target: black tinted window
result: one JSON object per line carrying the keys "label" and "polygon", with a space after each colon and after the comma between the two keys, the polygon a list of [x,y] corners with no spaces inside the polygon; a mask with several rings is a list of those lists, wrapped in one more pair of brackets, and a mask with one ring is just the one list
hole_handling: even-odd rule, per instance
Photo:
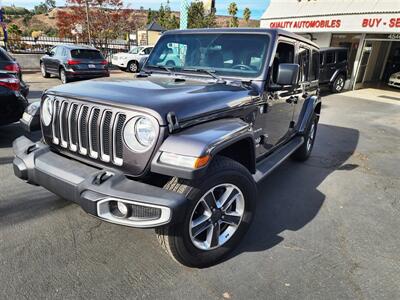
{"label": "black tinted window", "polygon": [[294,45],[280,42],[278,45],[274,59],[272,67],[273,72],[272,74],[272,78],[273,82],[276,82],[279,65],[279,64],[284,63],[294,63],[294,56],[295,50]]}
{"label": "black tinted window", "polygon": [[320,59],[320,57],[319,52],[318,52],[314,50],[312,52],[312,58],[310,76],[310,80],[317,80],[319,77]]}
{"label": "black tinted window", "polygon": [[71,50],[71,57],[75,59],[103,59],[103,57],[101,53],[99,51],[95,50],[79,49],[75,49],[77,50]]}
{"label": "black tinted window", "polygon": [[327,52],[326,52],[325,56],[326,58],[325,60],[326,64],[336,63],[335,62],[335,53],[331,51]]}
{"label": "black tinted window", "polygon": [[144,52],[146,55],[150,54],[153,48],[146,48],[145,50],[144,48]]}
{"label": "black tinted window", "polygon": [[298,61],[300,68],[299,76],[300,80],[300,82],[309,81],[310,58],[310,50],[306,48],[300,47],[299,52],[299,57]]}
{"label": "black tinted window", "polygon": [[347,51],[339,51],[338,53],[338,57],[337,62],[340,62],[347,61]]}

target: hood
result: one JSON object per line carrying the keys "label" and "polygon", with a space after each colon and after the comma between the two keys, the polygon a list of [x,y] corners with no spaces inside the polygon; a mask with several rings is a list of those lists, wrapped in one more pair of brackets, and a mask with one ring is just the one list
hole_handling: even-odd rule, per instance
{"label": "hood", "polygon": [[208,115],[213,113],[240,107],[252,100],[248,90],[240,86],[235,86],[212,82],[208,82],[197,80],[188,80],[181,82],[176,82],[173,77],[165,76],[158,76],[153,75],[150,77],[130,80],[114,79],[105,79],[84,81],[63,85],[47,90],[47,94],[63,96],[92,102],[96,102],[100,104],[123,107],[128,109],[137,110],[149,113],[158,119],[161,125],[166,125],[166,115],[170,112],[174,112],[179,121],[189,120],[195,117]]}

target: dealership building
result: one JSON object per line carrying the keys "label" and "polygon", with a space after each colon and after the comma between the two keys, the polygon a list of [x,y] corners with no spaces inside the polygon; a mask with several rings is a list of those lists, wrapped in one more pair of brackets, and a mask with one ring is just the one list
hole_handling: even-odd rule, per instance
{"label": "dealership building", "polygon": [[367,87],[383,87],[393,73],[400,71],[400,0],[271,0],[269,6],[261,18],[261,28],[280,28],[300,34],[312,40],[321,47],[344,47],[348,49],[348,53],[350,77],[348,82],[349,88],[356,89]]}

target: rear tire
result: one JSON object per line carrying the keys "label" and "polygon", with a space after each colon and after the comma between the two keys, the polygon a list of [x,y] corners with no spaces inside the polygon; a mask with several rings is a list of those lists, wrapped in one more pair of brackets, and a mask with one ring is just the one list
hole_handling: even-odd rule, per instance
{"label": "rear tire", "polygon": [[345,76],[341,74],[339,74],[332,85],[331,90],[334,93],[339,93],[343,91],[345,83]]}
{"label": "rear tire", "polygon": [[43,78],[49,78],[50,76],[50,75],[46,70],[46,68],[43,62],[40,63],[41,73]]}
{"label": "rear tire", "polygon": [[296,150],[292,155],[292,159],[299,161],[304,161],[308,159],[311,154],[314,144],[316,136],[318,122],[318,118],[316,114],[314,113],[309,124],[307,129],[304,135],[305,140],[301,147]]}
{"label": "rear tire", "polygon": [[132,61],[128,63],[127,70],[132,73],[137,73],[139,70],[139,66],[138,62],[134,61]]}
{"label": "rear tire", "polygon": [[61,69],[60,70],[60,74],[59,76],[62,83],[63,84],[65,84],[69,82],[69,79],[67,77],[66,72],[63,68]]}
{"label": "rear tire", "polygon": [[242,165],[237,162],[225,157],[216,157],[205,176],[198,180],[189,181],[176,178],[171,179],[163,188],[185,195],[189,203],[183,221],[178,224],[169,225],[155,229],[161,245],[174,260],[186,266],[203,268],[213,265],[220,261],[237,246],[247,231],[252,220],[256,204],[257,187],[249,171]]}

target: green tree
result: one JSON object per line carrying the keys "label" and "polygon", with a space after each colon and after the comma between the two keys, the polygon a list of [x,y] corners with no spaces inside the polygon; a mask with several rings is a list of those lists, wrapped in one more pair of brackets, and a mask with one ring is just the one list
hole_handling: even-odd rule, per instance
{"label": "green tree", "polygon": [[14,38],[19,37],[22,35],[22,30],[15,24],[11,24],[9,25],[7,30],[9,35]]}
{"label": "green tree", "polygon": [[237,16],[238,8],[236,3],[235,2],[231,2],[228,8],[228,12],[231,17],[229,24],[229,27],[237,27],[239,26],[239,22]]}
{"label": "green tree", "polygon": [[188,28],[211,28],[216,26],[216,22],[215,9],[214,9],[208,14],[206,14],[204,7],[203,2],[192,2],[189,7],[188,10]]}
{"label": "green tree", "polygon": [[250,9],[247,6],[244,10],[243,15],[243,17],[247,24],[248,24],[251,17],[251,13],[252,14]]}
{"label": "green tree", "polygon": [[43,14],[48,13],[48,8],[46,4],[42,2],[41,3],[35,6],[34,7],[33,11],[35,15],[39,14]]}
{"label": "green tree", "polygon": [[148,25],[152,22],[157,20],[158,19],[158,15],[157,12],[150,9],[149,8],[147,15],[147,25]]}

